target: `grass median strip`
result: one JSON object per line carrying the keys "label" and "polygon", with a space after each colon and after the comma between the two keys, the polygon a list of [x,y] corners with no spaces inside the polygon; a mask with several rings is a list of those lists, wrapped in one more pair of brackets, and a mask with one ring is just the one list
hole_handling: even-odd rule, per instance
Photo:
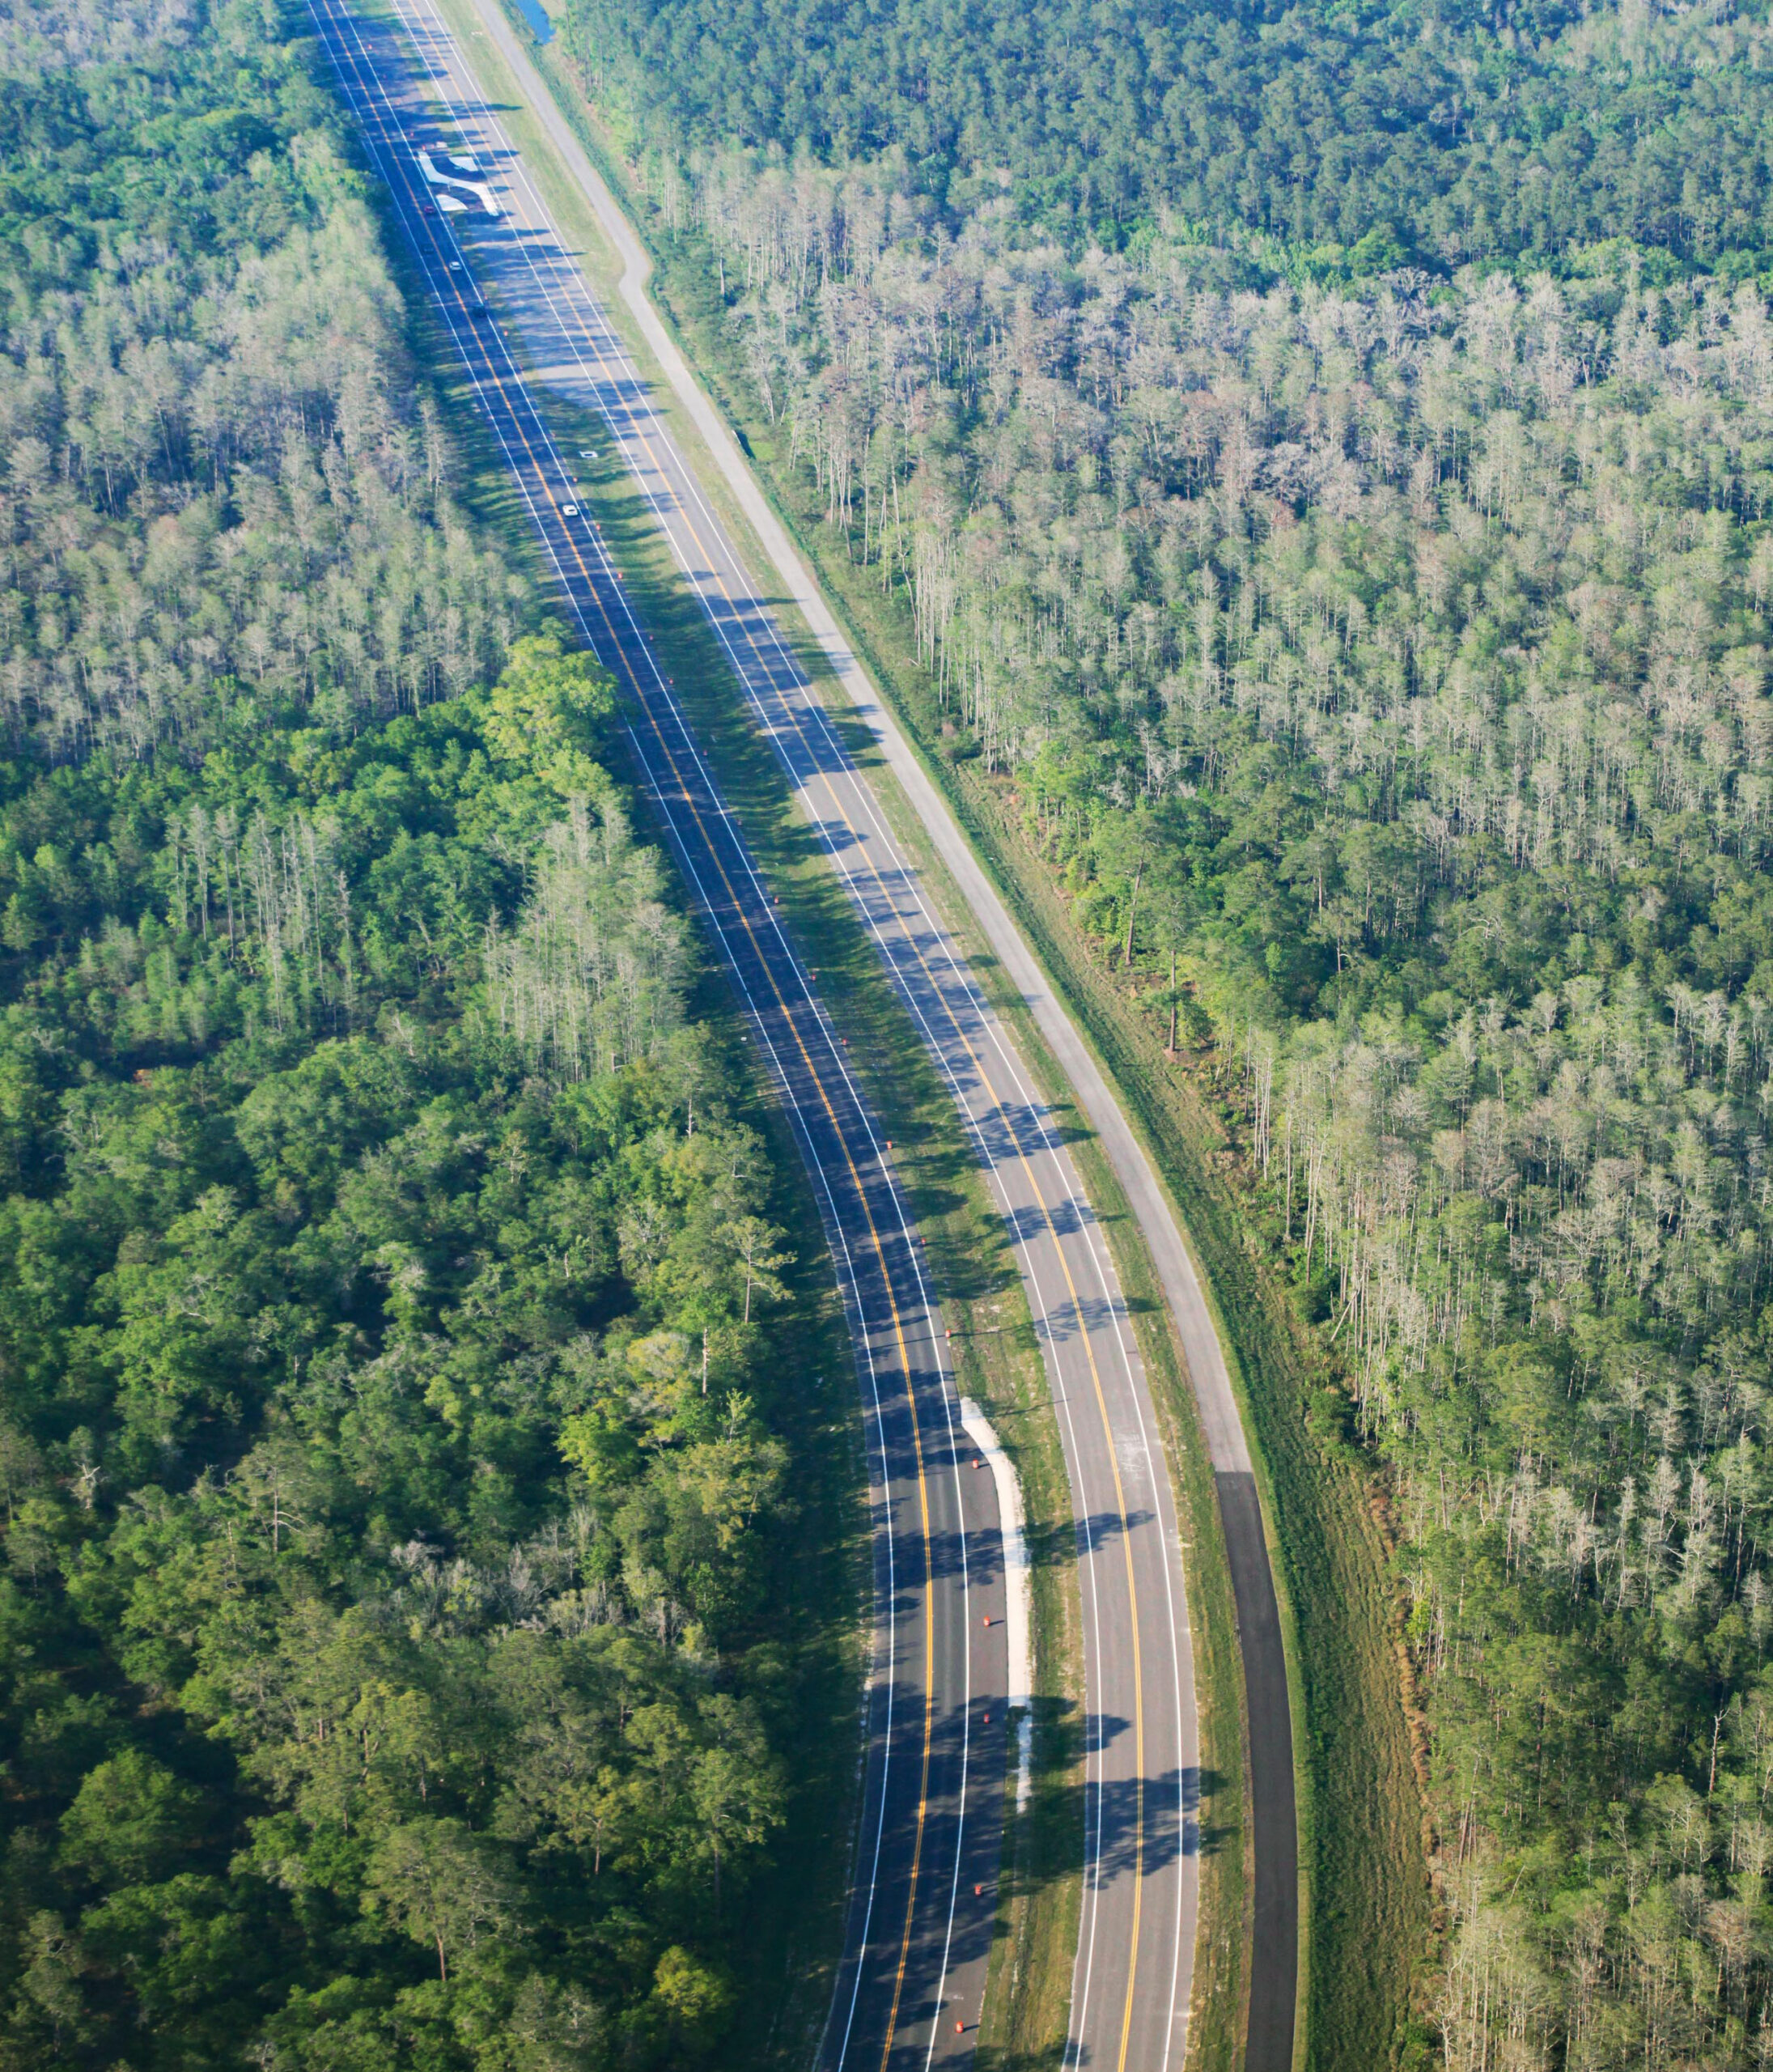
{"label": "grass median strip", "polygon": [[[1007,1233],[952,1102],[843,889],[794,801],[778,762],[751,724],[706,623],[644,512],[632,524],[623,485],[613,485],[604,527],[621,561],[637,610],[653,635],[753,853],[781,900],[783,917],[849,1046],[849,1055],[895,1144],[895,1157],[952,1325],[956,1383],[986,1409],[1021,1480],[1034,1564],[1035,1719],[1032,1802],[1026,1818],[1007,1828],[1004,1900],[982,2046],[1007,2063],[1039,2062],[1038,2051],[1063,2042],[1079,1899],[1082,1678],[1070,1492],[1047,1382]],[[568,431],[574,414],[564,403],[551,402]]]}
{"label": "grass median strip", "polygon": [[[1080,1118],[1068,1113],[1068,1132],[1082,1150],[1085,1182],[1109,1230],[1173,1460],[1188,1565],[1202,1734],[1203,1913],[1192,2025],[1196,2064],[1231,2065],[1239,2052],[1247,1999],[1245,1913],[1249,1896],[1244,1800],[1242,1683],[1215,1500],[1181,1357],[1131,1216]],[[1054,1854],[1073,1861],[1078,1848],[1068,1811],[1062,1819],[1037,1797],[1030,1832],[1013,1841],[1030,1851],[1029,1870],[1006,1881],[1016,1914],[999,1955],[1010,1990],[990,1995],[985,2048],[1003,2064],[1035,2065],[1062,2046],[1077,1910],[1037,1906],[1032,1896],[1050,1882],[1045,1865]],[[965,904],[933,856],[918,822],[831,677],[821,651],[796,612],[778,606],[789,639],[873,782],[899,839],[920,864],[947,925],[956,928],[999,1010],[1012,1025],[1049,1098],[1062,1098],[1062,1080],[1012,989],[999,982],[964,920]],[[648,359],[623,308],[611,301],[605,308],[643,366]],[[761,553],[741,520],[732,526],[742,550],[761,567]],[[586,209],[577,226],[591,246],[601,239]],[[526,135],[552,158],[539,123],[530,122]],[[608,258],[587,269],[608,291]],[[609,159],[577,124],[607,174]],[[555,79],[562,106],[575,115],[566,83]],[[445,1],[467,17],[465,0]]]}
{"label": "grass median strip", "polygon": [[[1312,1388],[1313,1350],[1297,1327],[1284,1287],[1251,1252],[1239,1206],[1215,1168],[1221,1149],[1212,1120],[1189,1088],[1158,1071],[1149,1031],[1132,1027],[1034,859],[1019,852],[1012,813],[997,787],[941,756],[933,690],[914,661],[903,610],[846,561],[840,538],[825,531],[770,429],[751,418],[718,324],[712,276],[694,246],[654,239],[655,301],[750,453],[772,503],[837,605],[861,654],[911,732],[1129,1105],[1176,1202],[1211,1286],[1262,1455],[1296,1700],[1303,1909],[1312,1939],[1301,1956],[1304,2027],[1311,2064],[1355,2067],[1393,2061],[1406,2047],[1410,1974],[1428,1926],[1417,1794],[1398,1688],[1390,1590],[1365,1479],[1356,1465],[1305,1427],[1300,1407]],[[1223,1871],[1209,1861],[1196,2042],[1206,2062],[1241,2029],[1232,2007],[1248,1989],[1239,1968],[1213,1957],[1227,1909],[1212,1887]],[[537,53],[565,109],[645,235],[646,218],[549,49]],[[1197,1659],[1205,1709],[1215,1671],[1209,1651]],[[818,681],[814,643],[802,635],[801,656]],[[1197,1650],[1214,1607],[1197,1607]],[[1218,1546],[1215,1514],[1210,1531],[1193,1536]]]}

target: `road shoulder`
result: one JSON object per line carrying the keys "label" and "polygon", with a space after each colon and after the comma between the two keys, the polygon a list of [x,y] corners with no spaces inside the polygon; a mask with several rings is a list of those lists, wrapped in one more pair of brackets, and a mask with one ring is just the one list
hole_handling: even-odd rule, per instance
{"label": "road shoulder", "polygon": [[[748,467],[717,406],[697,380],[643,287],[650,265],[642,244],[492,0],[476,0],[486,35],[596,212],[596,229],[618,255],[617,292],[628,343],[641,342],[668,397],[674,431],[693,427],[692,462],[713,464],[724,514],[736,505],[748,524],[734,529],[755,565],[771,567],[821,652],[825,667],[821,693],[867,727],[877,751],[875,791],[901,808],[891,815],[901,833],[908,817],[918,823],[920,860],[940,858],[936,902],[951,923],[964,911],[1000,977],[994,992],[1013,996],[1017,1034],[1037,1033],[1047,1078],[1058,1076],[1076,1090],[1079,1106],[1129,1206],[1149,1257],[1148,1277],[1162,1288],[1198,1400],[1195,1446],[1230,1475],[1248,1478],[1253,1467],[1234,1389],[1206,1291],[1143,1146],[1109,1090],[1105,1076],[1022,936],[924,767],[839,626],[813,577]],[[1203,1516],[1198,1490],[1189,1499],[1183,1532],[1196,1543],[1220,1536],[1217,1517]],[[1244,1558],[1266,1569],[1266,1546],[1244,1535]],[[1265,1574],[1250,1601],[1275,1605],[1274,1583]],[[606,297],[610,291],[609,252],[593,274]],[[1291,1749],[1292,1707],[1287,1705],[1280,1742]],[[1292,1799],[1289,1756],[1286,1812],[1290,1829]],[[469,0],[457,0],[447,11],[466,17]],[[1179,1429],[1173,1413],[1165,1419],[1173,1441]],[[1197,1656],[1197,1681],[1208,1681]]]}

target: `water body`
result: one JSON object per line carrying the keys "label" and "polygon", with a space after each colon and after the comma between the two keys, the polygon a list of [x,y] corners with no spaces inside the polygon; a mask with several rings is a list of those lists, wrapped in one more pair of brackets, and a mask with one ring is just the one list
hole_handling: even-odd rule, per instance
{"label": "water body", "polygon": [[515,4],[531,30],[537,44],[544,44],[551,40],[554,33],[552,22],[539,0],[515,0]]}

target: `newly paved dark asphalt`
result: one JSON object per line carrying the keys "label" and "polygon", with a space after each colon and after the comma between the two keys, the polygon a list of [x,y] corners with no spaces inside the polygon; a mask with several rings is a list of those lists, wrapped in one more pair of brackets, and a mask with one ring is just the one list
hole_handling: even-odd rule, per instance
{"label": "newly paved dark asphalt", "polygon": [[[401,39],[350,17],[337,0],[313,2],[406,227],[587,635],[636,700],[635,746],[746,1006],[756,1019],[825,1204],[827,1225],[859,1335],[865,1395],[877,1398],[880,1668],[850,1937],[822,2057],[830,2067],[923,2065],[970,2057],[988,1948],[1001,1810],[1003,1663],[992,1648],[1001,1587],[989,1477],[956,1475],[935,1314],[876,1137],[811,991],[586,517],[569,515],[572,473],[548,443],[503,326],[509,322],[530,377],[601,412],[955,1096],[1002,1208],[1044,1348],[1072,1481],[1087,1658],[1086,1888],[1067,2062],[1122,2071],[1183,2061],[1196,1915],[1196,1726],[1182,1569],[1168,1471],[1113,1264],[1071,1163],[1016,1051],[927,902],[918,881],[585,282],[444,24],[425,0],[397,0]],[[442,121],[475,159],[502,214],[427,219],[415,150]],[[468,316],[471,277],[487,285],[497,320]]]}

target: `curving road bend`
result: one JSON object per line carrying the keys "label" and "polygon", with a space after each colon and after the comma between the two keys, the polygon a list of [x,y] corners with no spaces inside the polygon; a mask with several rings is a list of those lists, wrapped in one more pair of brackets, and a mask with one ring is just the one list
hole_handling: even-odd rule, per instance
{"label": "curving road bend", "polygon": [[[1013,1046],[926,901],[918,879],[667,430],[431,0],[394,0],[405,46],[345,15],[336,0],[314,0],[337,36],[349,28],[361,74],[387,104],[380,158],[411,158],[426,100],[441,111],[498,202],[499,217],[458,217],[462,246],[521,339],[532,376],[602,414],[952,1092],[999,1199],[1041,1340],[1072,1480],[1086,1655],[1085,1905],[1074,1981],[1067,2062],[1083,2066],[1180,2067],[1186,2053],[1197,1896],[1195,1717],[1185,1590],[1172,1495],[1147,1391],[1109,1253],[1067,1155]],[[924,2064],[969,2057],[990,1927],[990,1885],[978,1902],[963,1875],[932,1875],[937,1804],[928,1790],[895,1794],[875,1773],[893,1767],[893,1734],[876,1734],[847,1947],[821,2055],[826,2066]],[[1001,1799],[969,1806],[982,1764],[1001,1785],[1003,1748],[977,1747],[957,1789],[952,1861],[995,1859]],[[923,1754],[915,1763],[921,1780],[984,1705],[962,1675],[926,1688]],[[915,1557],[886,1529],[880,1557],[893,1613],[882,1622],[889,1682],[910,1649],[892,1582]],[[670,714],[668,731],[688,737],[666,686],[635,686]],[[503,349],[496,328],[470,324],[471,342]],[[835,1249],[855,1233],[834,1204]],[[586,626],[600,653],[617,627]],[[422,176],[381,164],[392,188]],[[664,775],[667,792],[690,758],[685,747]],[[447,270],[453,238],[432,233]],[[744,954],[727,957],[748,992]]]}
{"label": "curving road bend", "polygon": [[1291,1696],[1281,1620],[1262,1503],[1234,1386],[1209,1300],[1172,1203],[1127,1114],[901,728],[859,663],[814,577],[776,517],[726,422],[685,361],[647,291],[652,262],[507,20],[499,0],[471,0],[476,12],[623,266],[617,292],[761,547],[773,579],[802,613],[856,717],[872,735],[982,936],[1051,1051],[1121,1185],[1149,1251],[1184,1353],[1218,1499],[1245,1677],[1252,1896],[1245,2072],[1292,2072],[1296,2049],[1302,1951],[1299,1846]]}
{"label": "curving road bend", "polygon": [[311,11],[418,263],[538,531],[566,601],[586,639],[626,692],[631,742],[674,851],[738,993],[812,1177],[850,1325],[870,1429],[876,1626],[868,1718],[869,1751],[855,1884],[865,1928],[836,2027],[860,2045],[849,2061],[895,2071],[969,2052],[982,1997],[1000,1838],[1007,1676],[1001,1552],[993,1479],[971,1472],[936,1303],[878,1125],[849,1069],[842,1042],[819,1002],[590,520],[575,503],[570,466],[553,444],[501,329],[477,308],[478,292],[443,217],[432,215],[409,141],[427,100],[412,65],[385,27],[355,18],[337,0],[311,0]]}
{"label": "curving road bend", "polygon": [[[1073,1990],[1071,2055],[1078,2065],[1160,2069],[1185,2057],[1196,1906],[1194,1811],[1198,1769],[1191,1655],[1173,1501],[1150,1400],[1113,1265],[1077,1176],[1020,1057],[926,900],[919,880],[674,440],[654,410],[640,376],[564,246],[537,190],[431,0],[394,0],[440,104],[477,160],[496,169],[503,218],[471,233],[485,274],[518,327],[537,378],[602,414],[835,867],[863,917],[967,1123],[1011,1233],[1054,1392],[1078,1521],[1087,1683],[1084,1913]],[[842,2032],[833,2023],[829,2061],[846,2062]]]}

